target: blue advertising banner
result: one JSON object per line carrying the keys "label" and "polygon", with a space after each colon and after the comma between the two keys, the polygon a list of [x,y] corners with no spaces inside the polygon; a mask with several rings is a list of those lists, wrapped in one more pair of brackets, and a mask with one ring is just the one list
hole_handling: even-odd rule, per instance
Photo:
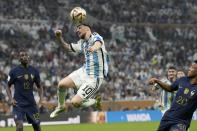
{"label": "blue advertising banner", "polygon": [[114,111],[108,112],[106,113],[107,117],[107,121],[108,123],[117,122],[135,122],[152,121],[160,121],[162,116],[162,113],[158,110],[159,111],[152,110],[148,110],[150,111]]}
{"label": "blue advertising banner", "polygon": [[[106,121],[107,123],[120,122],[137,122],[154,121],[160,121],[162,117],[162,115],[161,111],[157,110],[148,110],[146,111],[114,111],[106,112]],[[197,111],[195,111],[193,115],[192,121],[193,120],[197,120]]]}

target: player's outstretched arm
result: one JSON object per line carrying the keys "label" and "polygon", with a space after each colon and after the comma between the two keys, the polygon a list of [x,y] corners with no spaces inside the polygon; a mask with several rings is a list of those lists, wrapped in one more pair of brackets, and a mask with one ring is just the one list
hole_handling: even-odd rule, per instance
{"label": "player's outstretched arm", "polygon": [[169,92],[173,92],[172,91],[171,85],[165,83],[155,78],[151,78],[149,82],[150,85],[152,85],[156,83],[159,84],[160,87],[165,90]]}
{"label": "player's outstretched arm", "polygon": [[58,40],[58,44],[66,50],[68,51],[72,51],[70,45],[63,40],[62,35],[62,31],[60,30],[56,30],[55,33],[56,39]]}

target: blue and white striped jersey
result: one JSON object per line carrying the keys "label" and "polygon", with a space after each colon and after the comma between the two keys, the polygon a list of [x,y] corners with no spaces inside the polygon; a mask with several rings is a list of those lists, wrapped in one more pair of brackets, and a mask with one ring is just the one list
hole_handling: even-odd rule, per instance
{"label": "blue and white striped jersey", "polygon": [[[176,94],[175,90],[174,92],[168,92],[164,90],[162,90],[161,98],[161,102],[163,106],[162,110],[168,110],[170,107],[176,95]],[[171,84],[169,85],[173,84],[166,78],[164,79],[161,80],[161,81],[167,84]],[[156,86],[159,87],[159,85]]]}
{"label": "blue and white striped jersey", "polygon": [[[93,34],[92,32],[90,39],[87,41],[83,41],[85,40],[81,39],[76,43],[78,44],[71,43],[71,49],[75,52],[82,52],[85,56],[85,63],[83,67],[85,68],[87,74],[93,77],[98,78],[102,78],[106,76],[107,76],[108,72],[109,58],[109,56],[105,47],[105,44],[103,39],[98,33],[94,32]],[[89,46],[93,46],[95,41],[101,41],[102,45],[101,49],[93,52],[88,52],[88,50],[87,50]]]}

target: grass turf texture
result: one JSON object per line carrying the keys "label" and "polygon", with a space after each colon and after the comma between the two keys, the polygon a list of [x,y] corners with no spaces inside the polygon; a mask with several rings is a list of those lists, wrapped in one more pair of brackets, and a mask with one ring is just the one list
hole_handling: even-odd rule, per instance
{"label": "grass turf texture", "polygon": [[[93,131],[156,131],[157,127],[158,129],[159,122],[134,122],[130,123],[119,123],[101,124],[80,124],[66,125],[62,125],[46,126],[42,126],[42,131],[88,131],[86,130]],[[189,130],[190,131],[197,131],[197,121],[192,121],[191,126]],[[15,127],[9,127],[7,128],[0,128],[0,131],[15,131]],[[33,131],[33,128],[31,127],[24,127],[24,131]]]}

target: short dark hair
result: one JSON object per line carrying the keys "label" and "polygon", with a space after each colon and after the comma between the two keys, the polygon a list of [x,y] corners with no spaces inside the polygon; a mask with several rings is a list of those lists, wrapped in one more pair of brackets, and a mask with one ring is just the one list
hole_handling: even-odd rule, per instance
{"label": "short dark hair", "polygon": [[24,48],[20,48],[18,51],[18,53],[22,52],[26,52],[28,51]]}
{"label": "short dark hair", "polygon": [[168,70],[172,69],[176,70],[176,67],[174,66],[169,66]]}
{"label": "short dark hair", "polygon": [[77,24],[77,28],[78,27],[82,25],[89,27],[91,30],[91,28],[90,24],[86,22],[82,22],[82,23]]}
{"label": "short dark hair", "polygon": [[186,71],[183,69],[179,68],[178,70],[177,68],[177,72],[183,72],[185,74]]}
{"label": "short dark hair", "polygon": [[19,53],[24,52],[28,54],[28,51],[24,48],[20,48],[22,49],[19,49],[17,53],[18,55],[19,57],[20,55],[21,54]]}
{"label": "short dark hair", "polygon": [[185,69],[181,66],[178,66],[177,69],[177,73],[179,71],[183,71],[184,73]]}

